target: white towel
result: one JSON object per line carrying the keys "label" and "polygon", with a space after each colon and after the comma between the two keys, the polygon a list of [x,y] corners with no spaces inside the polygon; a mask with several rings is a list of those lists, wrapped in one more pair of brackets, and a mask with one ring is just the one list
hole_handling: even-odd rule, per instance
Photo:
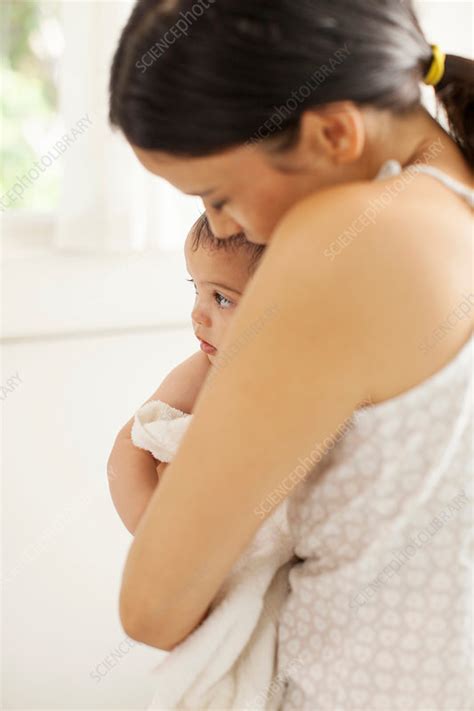
{"label": "white towel", "polygon": [[166,403],[159,400],[152,400],[141,407],[135,415],[131,433],[132,441],[137,447],[150,451],[157,460],[169,463],[172,459],[185,432],[191,420],[192,416],[172,407]]}
{"label": "white towel", "polygon": [[[149,708],[164,711],[231,711],[278,710],[282,699],[285,680],[277,676],[277,642],[279,613],[289,591],[288,574],[295,561],[287,519],[287,499],[285,499],[258,529],[254,538],[230,571],[213,602],[208,616],[189,636],[173,649],[152,672],[156,685],[156,691]],[[171,461],[192,417],[160,401],[151,401],[137,411],[132,430],[132,439],[137,446],[150,451],[159,461]]]}

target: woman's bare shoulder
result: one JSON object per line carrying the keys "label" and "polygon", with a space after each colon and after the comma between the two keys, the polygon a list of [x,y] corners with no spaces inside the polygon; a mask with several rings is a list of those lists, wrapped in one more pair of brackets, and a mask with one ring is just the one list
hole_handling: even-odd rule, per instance
{"label": "woman's bare shoulder", "polygon": [[[285,215],[277,227],[275,237],[282,233],[306,234],[319,249],[323,248],[323,254],[331,261],[348,248],[385,230],[414,234],[421,229],[431,229],[437,233],[447,225],[453,226],[452,221],[453,214],[459,214],[461,230],[463,222],[467,227],[472,214],[461,199],[440,182],[430,176],[419,174],[374,181],[359,181],[326,188],[312,194],[295,204]],[[450,215],[446,215],[446,207],[451,208]],[[383,242],[378,247],[385,247]]]}
{"label": "woman's bare shoulder", "polygon": [[[441,368],[459,349],[472,329],[472,317],[458,324],[438,348],[428,354],[422,346],[432,333],[472,289],[470,262],[472,227],[465,205],[442,185],[427,176],[417,176],[413,183],[396,191],[393,181],[360,182],[333,187],[306,198],[288,212],[278,226],[270,246],[276,256],[281,253],[281,263],[295,262],[294,273],[301,273],[301,283],[311,290],[311,284],[325,283],[325,304],[320,303],[321,290],[315,287],[312,308],[333,308],[335,315],[334,329],[339,322],[347,329],[347,320],[340,320],[337,315],[350,309],[352,328],[365,335],[360,341],[368,367],[378,377],[372,379],[374,400],[388,398],[418,383]],[[380,363],[387,364],[381,372]],[[427,199],[430,192],[434,203]]]}
{"label": "woman's bare shoulder", "polygon": [[340,280],[343,278],[366,294],[376,296],[379,301],[372,307],[385,309],[384,296],[391,299],[392,293],[400,287],[408,296],[406,305],[404,299],[397,300],[397,308],[408,306],[416,293],[429,290],[431,299],[438,291],[441,303],[444,295],[449,300],[456,292],[449,293],[453,283],[453,270],[458,272],[458,283],[462,290],[470,286],[470,258],[472,247],[472,212],[462,199],[430,176],[417,174],[410,182],[397,184],[395,179],[346,184],[319,191],[296,204],[284,217],[277,227],[270,246],[273,250],[286,251],[286,257],[296,259],[301,270],[310,269],[321,278],[325,273],[335,289],[343,287]]}

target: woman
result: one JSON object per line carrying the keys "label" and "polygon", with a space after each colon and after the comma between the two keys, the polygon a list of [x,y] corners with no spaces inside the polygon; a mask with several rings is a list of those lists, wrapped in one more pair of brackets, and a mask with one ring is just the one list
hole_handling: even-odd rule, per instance
{"label": "woman", "polygon": [[[123,132],[143,166],[186,193],[202,196],[213,232],[221,239],[243,230],[252,242],[268,245],[266,255],[241,302],[223,348],[233,355],[199,395],[193,423],[140,523],[126,563],[120,598],[121,622],[132,637],[157,648],[172,649],[203,620],[222,581],[276,502],[291,494],[290,521],[300,562],[290,573],[291,590],[280,622],[279,665],[288,682],[282,709],[468,709],[472,691],[468,658],[469,571],[467,549],[469,533],[468,478],[472,323],[471,244],[472,169],[474,148],[472,63],[428,45],[408,0],[300,0],[224,0],[202,3],[139,0],[123,33],[112,65],[110,119]],[[451,136],[420,106],[420,83],[433,84],[448,113]],[[269,308],[277,314],[257,334],[251,327]],[[304,651],[304,665],[291,664]]]}

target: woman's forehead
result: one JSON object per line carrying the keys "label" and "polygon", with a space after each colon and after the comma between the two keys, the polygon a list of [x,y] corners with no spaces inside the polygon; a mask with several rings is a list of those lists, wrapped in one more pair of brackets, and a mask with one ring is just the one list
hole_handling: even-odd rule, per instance
{"label": "woman's forehead", "polygon": [[265,166],[262,152],[253,148],[242,146],[204,157],[182,157],[159,151],[147,150],[131,146],[141,164],[149,171],[176,185],[181,191],[187,194],[205,197],[220,187],[215,183],[241,178],[251,168],[253,172],[259,166]]}

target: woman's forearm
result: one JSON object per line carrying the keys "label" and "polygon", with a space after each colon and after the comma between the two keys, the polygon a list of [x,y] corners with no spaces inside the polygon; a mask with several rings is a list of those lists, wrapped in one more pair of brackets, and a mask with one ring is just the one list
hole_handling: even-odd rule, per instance
{"label": "woman's forearm", "polygon": [[158,483],[157,463],[150,452],[137,448],[127,436],[119,435],[116,440],[108,461],[108,471],[109,487],[113,502],[121,519],[128,530],[134,535],[142,516],[146,509]]}

